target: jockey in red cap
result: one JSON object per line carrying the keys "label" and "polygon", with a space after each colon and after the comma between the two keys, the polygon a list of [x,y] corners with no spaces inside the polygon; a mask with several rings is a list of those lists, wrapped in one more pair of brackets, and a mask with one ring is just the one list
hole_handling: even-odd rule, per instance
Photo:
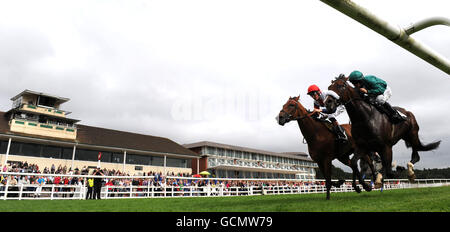
{"label": "jockey in red cap", "polygon": [[335,117],[336,117],[340,114],[345,111],[345,107],[342,105],[338,106],[335,112],[328,112],[325,106],[324,102],[327,96],[330,96],[339,99],[339,96],[335,92],[331,91],[326,91],[322,93],[321,89],[316,85],[311,85],[308,89],[308,95],[314,99],[314,112],[320,113],[331,121],[333,125],[333,129],[336,135],[338,140],[342,142],[346,142],[347,138],[342,127],[340,126]]}

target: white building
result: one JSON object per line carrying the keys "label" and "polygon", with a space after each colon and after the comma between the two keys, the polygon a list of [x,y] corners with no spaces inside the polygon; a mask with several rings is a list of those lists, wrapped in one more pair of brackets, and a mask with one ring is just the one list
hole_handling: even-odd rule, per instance
{"label": "white building", "polygon": [[217,143],[206,141],[195,143],[182,145],[190,149],[201,156],[197,161],[193,160],[192,165],[192,169],[193,173],[198,173],[202,171],[207,170],[216,177],[223,178],[275,178],[298,179],[310,180],[315,179],[315,169],[319,166],[311,160],[306,153],[300,152],[296,152],[280,153],[260,150],[249,148]]}

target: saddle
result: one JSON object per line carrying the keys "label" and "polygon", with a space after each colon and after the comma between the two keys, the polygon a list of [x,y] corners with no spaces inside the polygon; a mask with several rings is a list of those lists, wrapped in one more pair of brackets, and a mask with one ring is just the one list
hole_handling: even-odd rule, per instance
{"label": "saddle", "polygon": [[[327,129],[331,132],[337,136],[337,132],[335,131],[334,126],[332,122],[326,118],[318,116],[316,116],[312,118],[326,126]],[[348,137],[348,136],[347,132],[343,129],[341,125],[338,126],[342,128],[342,130],[346,137]]]}
{"label": "saddle", "polygon": [[333,126],[333,125],[330,121],[325,118],[318,116],[313,117],[314,120],[319,122],[325,125],[328,130],[334,133]]}
{"label": "saddle", "polygon": [[[338,133],[334,127],[333,123],[327,119],[322,117],[313,117],[313,119],[321,123],[326,126],[326,127],[335,137],[335,145],[336,143],[335,150],[336,154],[343,154],[348,148],[349,141],[347,140],[343,141],[338,139]],[[346,138],[349,138],[349,136],[346,131],[345,131],[341,125],[339,125],[340,128],[344,134]]]}
{"label": "saddle", "polygon": [[390,121],[395,124],[399,122],[404,121],[407,117],[407,116],[401,113],[401,112],[394,108],[387,102],[383,104],[382,105],[377,103],[374,97],[370,97],[365,95],[364,97],[364,101],[369,104],[373,106],[381,113],[387,115]]}

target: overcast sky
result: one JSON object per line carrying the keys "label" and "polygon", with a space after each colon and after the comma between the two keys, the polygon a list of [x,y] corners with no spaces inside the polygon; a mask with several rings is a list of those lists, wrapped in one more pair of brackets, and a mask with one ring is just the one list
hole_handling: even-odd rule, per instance
{"label": "overcast sky", "polygon": [[[442,140],[441,147],[434,152],[421,152],[421,160],[415,168],[442,168],[450,166],[450,76],[422,60],[373,31],[317,0],[238,0],[218,1],[214,0],[96,1],[25,1],[0,1],[0,111],[8,111],[12,106],[11,98],[25,89],[48,93],[72,99],[61,107],[73,113],[68,116],[81,120],[81,124],[165,137],[182,144],[205,140],[278,152],[297,151],[308,152],[296,122],[280,127],[274,119],[289,96],[300,95],[301,103],[312,109],[312,101],[306,94],[307,87],[313,83],[325,89],[330,85],[330,80],[341,73],[348,75],[353,69],[377,76],[387,81],[393,92],[390,104],[401,106],[414,113],[420,126],[419,136],[424,143]],[[392,24],[404,27],[428,17],[439,16],[450,18],[450,0],[376,0],[354,0],[359,4]],[[413,37],[450,59],[450,27],[437,26],[415,33]],[[409,160],[411,151],[401,141],[394,148],[394,159],[404,167]],[[348,116],[344,114],[337,119],[342,123],[348,122]]]}

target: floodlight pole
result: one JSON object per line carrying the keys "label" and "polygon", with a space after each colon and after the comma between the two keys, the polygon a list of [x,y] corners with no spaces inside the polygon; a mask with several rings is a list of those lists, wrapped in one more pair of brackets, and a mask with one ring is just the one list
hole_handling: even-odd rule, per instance
{"label": "floodlight pole", "polygon": [[319,0],[366,26],[407,50],[446,73],[450,75],[450,61],[433,50],[410,37],[413,33],[428,27],[436,25],[445,25],[450,26],[450,20],[443,17],[435,17],[423,20],[416,23],[405,29],[392,25],[376,16],[364,8],[349,0]]}

